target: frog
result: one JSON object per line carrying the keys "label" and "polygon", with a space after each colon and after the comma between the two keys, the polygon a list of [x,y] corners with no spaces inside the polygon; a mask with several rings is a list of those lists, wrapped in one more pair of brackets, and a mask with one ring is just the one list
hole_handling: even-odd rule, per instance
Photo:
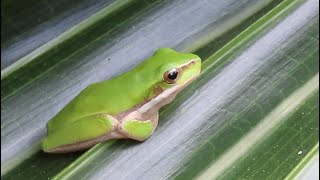
{"label": "frog", "polygon": [[47,153],[68,153],[78,151],[86,150],[99,143],[113,139],[132,139],[138,141],[145,141],[153,134],[158,124],[159,114],[159,109],[173,101],[179,92],[180,92],[199,76],[201,69],[201,58],[195,54],[176,51],[170,48],[159,48],[153,55],[130,70],[122,74],[100,82],[96,82],[86,87],[58,112],[53,118],[48,121],[46,126],[47,134],[42,143],[42,150]]}

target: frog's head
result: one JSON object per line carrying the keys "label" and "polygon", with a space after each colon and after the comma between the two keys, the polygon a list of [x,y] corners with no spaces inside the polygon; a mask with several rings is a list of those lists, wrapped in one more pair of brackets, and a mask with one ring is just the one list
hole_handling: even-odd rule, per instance
{"label": "frog's head", "polygon": [[156,74],[156,78],[158,82],[157,85],[161,87],[162,91],[165,91],[176,87],[177,90],[181,90],[188,84],[198,76],[201,70],[201,61],[200,57],[194,54],[177,52],[169,48],[161,48],[154,53],[153,59],[154,63],[156,63],[158,68]]}
{"label": "frog's head", "polygon": [[155,52],[153,56],[149,60],[150,66],[153,72],[154,77],[153,78],[153,83],[151,86],[149,97],[148,96],[149,101],[141,107],[141,111],[144,112],[152,110],[153,111],[157,111],[161,107],[171,102],[179,92],[183,89],[199,75],[201,70],[201,61],[200,57],[194,54],[177,52],[169,48],[161,48]]}

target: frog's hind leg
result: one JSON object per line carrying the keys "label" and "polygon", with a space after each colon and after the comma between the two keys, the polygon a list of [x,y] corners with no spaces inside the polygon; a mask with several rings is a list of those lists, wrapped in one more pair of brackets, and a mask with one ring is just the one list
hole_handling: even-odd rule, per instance
{"label": "frog's hind leg", "polygon": [[107,114],[98,114],[82,118],[71,123],[64,127],[53,132],[48,134],[48,136],[43,140],[42,147],[45,152],[58,153],[72,152],[81,150],[86,149],[102,141],[115,138],[122,138],[121,134],[114,131],[116,126],[119,122],[113,117]]}

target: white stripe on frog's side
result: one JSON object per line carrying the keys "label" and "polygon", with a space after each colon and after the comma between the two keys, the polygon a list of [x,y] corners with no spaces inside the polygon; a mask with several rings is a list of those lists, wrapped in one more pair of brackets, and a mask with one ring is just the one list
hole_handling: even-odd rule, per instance
{"label": "white stripe on frog's side", "polygon": [[[174,86],[164,91],[160,94],[154,98],[149,101],[137,110],[138,112],[142,113],[146,113],[150,110],[157,106],[164,104],[164,105],[171,102],[165,102],[163,102],[167,100],[165,99],[168,98],[168,101],[170,100],[169,97],[173,95],[179,88],[179,86]],[[171,98],[174,99],[174,98],[175,97]]]}
{"label": "white stripe on frog's side", "polygon": [[161,107],[173,101],[175,97],[182,89],[193,81],[196,77],[193,78],[180,85],[177,85],[168,89],[164,91],[153,99],[152,99],[148,102],[139,108],[137,111],[142,114],[146,113],[149,114],[159,110]]}

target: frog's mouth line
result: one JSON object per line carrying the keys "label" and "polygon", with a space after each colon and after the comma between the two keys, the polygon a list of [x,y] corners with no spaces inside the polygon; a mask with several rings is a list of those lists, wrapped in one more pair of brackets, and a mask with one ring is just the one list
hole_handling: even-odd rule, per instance
{"label": "frog's mouth line", "polygon": [[[139,112],[142,113],[148,113],[152,114],[159,110],[161,107],[172,102],[177,94],[189,84],[199,76],[199,75],[196,76],[188,80],[182,84],[174,86],[162,92],[154,98],[149,101],[136,110]],[[195,64],[195,60],[193,60],[181,66],[180,69],[184,69],[189,67],[190,66]]]}

